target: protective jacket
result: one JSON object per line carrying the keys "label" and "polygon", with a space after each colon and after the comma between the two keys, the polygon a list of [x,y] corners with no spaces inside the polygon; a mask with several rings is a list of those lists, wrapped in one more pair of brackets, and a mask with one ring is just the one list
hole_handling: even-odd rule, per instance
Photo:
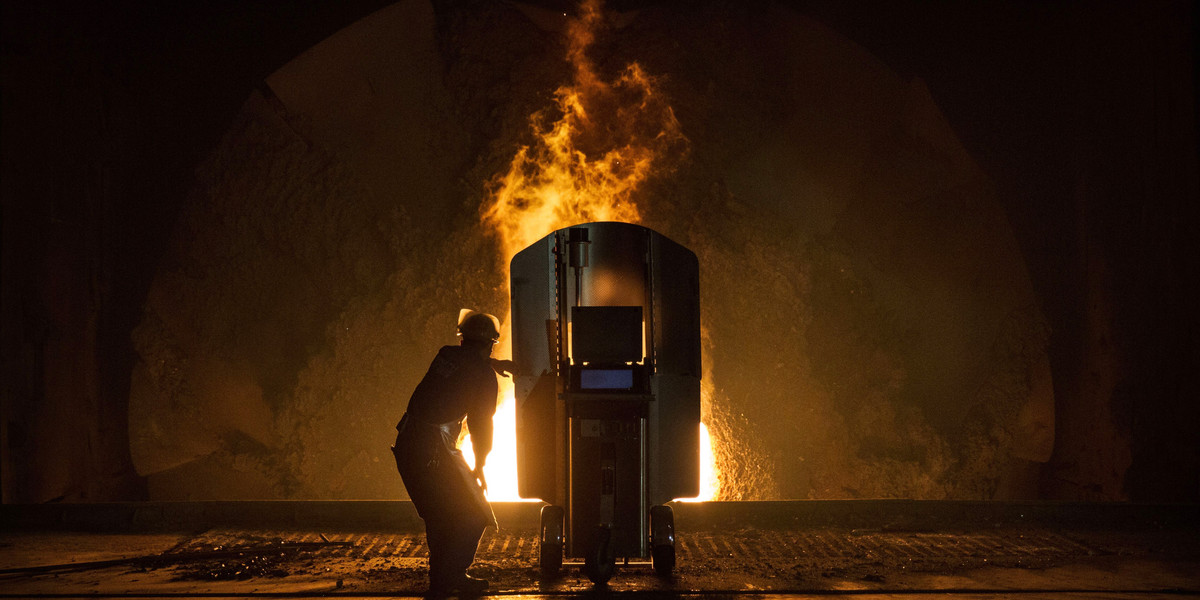
{"label": "protective jacket", "polygon": [[493,432],[492,418],[495,412],[498,386],[495,373],[487,359],[470,349],[460,346],[446,346],[441,348],[410,400],[405,414],[397,426],[398,433],[393,451],[401,477],[419,515],[426,520],[469,520],[482,527],[496,524],[494,515],[481,488],[457,447],[464,419],[470,432],[475,456],[485,456],[491,451]]}

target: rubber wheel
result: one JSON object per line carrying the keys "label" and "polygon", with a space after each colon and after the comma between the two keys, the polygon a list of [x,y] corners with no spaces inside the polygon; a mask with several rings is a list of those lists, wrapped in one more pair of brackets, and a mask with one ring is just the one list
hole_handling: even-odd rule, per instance
{"label": "rubber wheel", "polygon": [[651,508],[651,556],[655,573],[661,577],[671,577],[676,564],[675,539],[673,512],[669,506],[658,505]]}
{"label": "rubber wheel", "polygon": [[671,577],[676,563],[675,548],[672,546],[657,546],[652,548],[652,559],[654,570],[659,577]]}
{"label": "rubber wheel", "polygon": [[611,546],[611,529],[601,524],[598,528],[595,544],[590,548],[585,557],[584,568],[585,574],[596,586],[605,586],[615,573],[616,565]]}
{"label": "rubber wheel", "polygon": [[539,564],[542,575],[553,576],[560,572],[563,560],[564,534],[564,511],[562,507],[551,505],[542,507],[540,515]]}

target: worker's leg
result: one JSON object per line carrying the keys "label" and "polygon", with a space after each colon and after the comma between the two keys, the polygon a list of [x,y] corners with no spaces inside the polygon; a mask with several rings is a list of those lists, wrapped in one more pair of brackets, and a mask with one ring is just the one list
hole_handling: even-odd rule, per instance
{"label": "worker's leg", "polygon": [[467,568],[473,563],[484,528],[473,519],[464,519],[455,523],[453,547],[450,555],[448,568],[453,570],[454,577],[461,579],[465,577]]}
{"label": "worker's leg", "polygon": [[449,591],[456,582],[452,565],[455,545],[454,540],[454,526],[453,522],[434,519],[426,519],[426,536],[429,553],[429,575],[431,591]]}
{"label": "worker's leg", "polygon": [[429,551],[430,579],[430,589],[434,591],[447,591],[459,588],[466,578],[466,570],[472,564],[484,527],[467,519],[456,521],[455,520],[426,520],[426,534]]}

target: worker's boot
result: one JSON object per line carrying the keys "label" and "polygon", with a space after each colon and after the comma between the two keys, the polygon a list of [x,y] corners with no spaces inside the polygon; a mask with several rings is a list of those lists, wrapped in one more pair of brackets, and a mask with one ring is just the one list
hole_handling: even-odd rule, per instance
{"label": "worker's boot", "polygon": [[488,590],[489,583],[486,579],[475,578],[465,574],[463,578],[456,587],[460,594],[467,595],[479,595]]}
{"label": "worker's boot", "polygon": [[465,575],[460,579],[451,583],[437,583],[432,585],[426,597],[433,599],[445,598],[451,596],[477,596],[488,590],[489,584],[487,580],[475,578]]}

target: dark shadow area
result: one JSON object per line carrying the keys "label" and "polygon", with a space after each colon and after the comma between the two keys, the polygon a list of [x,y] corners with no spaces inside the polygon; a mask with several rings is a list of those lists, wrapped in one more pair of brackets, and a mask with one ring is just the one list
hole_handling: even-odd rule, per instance
{"label": "dark shadow area", "polygon": [[[1196,7],[1194,3],[820,2],[767,3],[611,2],[629,21],[597,44],[597,63],[614,70],[635,59],[663,78],[694,149],[679,178],[656,183],[643,218],[698,250],[723,321],[711,331],[720,356],[711,373],[731,401],[717,405],[728,456],[769,464],[765,497],[898,497],[1195,503],[1200,501],[1200,408],[1193,380],[1200,367],[1196,104]],[[169,492],[175,481],[219,479],[228,465],[194,460],[153,466],[160,492],[138,472],[130,449],[132,376],[142,363],[162,388],[214,370],[222,395],[256,390],[280,431],[308,432],[277,418],[305,385],[315,390],[300,410],[350,413],[359,387],[320,387],[307,369],[340,351],[358,366],[429,353],[420,348],[379,354],[337,330],[381,313],[415,323],[399,345],[433,344],[437,311],[402,294],[448,293],[447,303],[505,300],[493,249],[470,230],[487,180],[501,170],[533,112],[564,77],[559,37],[513,4],[445,1],[405,4],[431,8],[433,61],[419,75],[447,92],[443,103],[420,107],[450,125],[430,130],[438,171],[386,158],[350,164],[312,104],[297,109],[321,69],[290,75],[290,98],[265,83],[286,64],[389,3],[358,0],[352,2],[147,4],[7,3],[3,6],[2,250],[0,312],[0,489],[5,503],[139,501]],[[209,440],[227,462],[270,473],[229,483],[230,494],[269,497],[387,497],[389,490],[329,476],[342,468],[330,445],[233,429]],[[940,289],[941,277],[893,282],[887,273],[954,273],[953,286],[986,297],[1009,274],[962,269],[949,249],[967,248],[1024,272],[1035,309],[989,320],[965,317],[925,341],[911,331],[941,322],[915,301],[883,301],[899,288]],[[278,189],[238,176],[296,158],[281,185],[352,193],[363,173],[421,173],[446,182],[415,189],[395,213],[394,185],[343,207],[341,194],[319,195],[307,230],[269,200]],[[229,324],[201,344],[157,334],[147,306],[213,305],[189,296],[241,264],[240,277],[293,268],[295,289],[266,283],[224,296],[236,315],[175,313],[180,322]],[[1042,382],[1052,388],[1052,444],[1028,442],[1019,423],[1048,421],[1024,413],[1007,389],[1033,393]],[[962,234],[981,212],[938,212],[938,208],[995,206],[1017,249],[992,252],[991,238]],[[846,184],[789,188],[796,198],[834,197],[852,218],[833,218],[765,183],[826,165],[812,180]],[[888,231],[906,247],[935,239],[914,267],[873,233],[877,222],[926,210],[940,218]],[[247,254],[204,253],[205,245],[237,227],[240,214],[260,238]],[[766,376],[779,347],[813,364]],[[385,391],[414,383],[417,367],[388,365]],[[879,117],[870,135],[835,129],[859,111]],[[935,187],[879,206],[867,202],[916,181]],[[321,381],[371,380],[331,359]],[[795,82],[850,83],[846,95],[820,94]],[[156,350],[234,347],[241,355],[219,357]],[[337,235],[304,248],[295,241],[330,223]],[[732,277],[749,266],[771,268],[749,288]],[[309,455],[334,458],[309,473],[287,461]],[[971,363],[952,350],[963,339],[986,347]],[[803,311],[803,335],[769,324]],[[462,253],[417,254],[432,239]],[[846,144],[789,145],[805,134]],[[782,138],[763,161],[737,161]],[[859,172],[836,159],[861,148]],[[858,89],[881,93],[870,102],[846,102]],[[566,2],[530,2],[548,13],[571,8]],[[900,163],[912,178],[875,176]],[[463,273],[439,289],[440,269]],[[1045,383],[1032,366],[1044,359],[1050,368]],[[745,298],[786,299],[765,308]]]}

